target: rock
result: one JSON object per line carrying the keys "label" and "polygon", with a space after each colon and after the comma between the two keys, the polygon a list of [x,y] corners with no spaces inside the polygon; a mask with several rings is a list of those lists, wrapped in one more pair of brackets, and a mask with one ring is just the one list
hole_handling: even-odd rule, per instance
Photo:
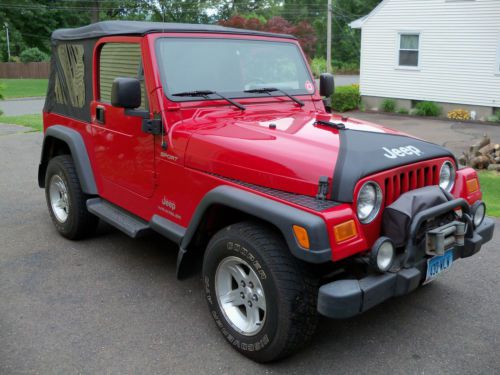
{"label": "rock", "polygon": [[498,164],[491,164],[486,168],[491,171],[496,171],[500,172],[500,163]]}

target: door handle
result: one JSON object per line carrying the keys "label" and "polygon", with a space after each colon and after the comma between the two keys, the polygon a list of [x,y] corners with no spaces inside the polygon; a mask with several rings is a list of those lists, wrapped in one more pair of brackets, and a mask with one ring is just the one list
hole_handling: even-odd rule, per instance
{"label": "door handle", "polygon": [[98,105],[97,107],[96,105],[96,121],[101,124],[105,124],[105,107],[103,106]]}

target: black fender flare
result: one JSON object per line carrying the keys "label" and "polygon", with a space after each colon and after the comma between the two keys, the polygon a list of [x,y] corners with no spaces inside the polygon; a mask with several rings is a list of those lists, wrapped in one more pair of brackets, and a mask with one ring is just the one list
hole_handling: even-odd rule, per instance
{"label": "black fender flare", "polygon": [[[215,203],[241,211],[273,225],[280,230],[292,254],[296,257],[306,262],[318,264],[331,261],[331,248],[326,223],[321,217],[274,200],[231,186],[223,185],[215,188],[207,193],[203,198],[197,208],[184,235],[180,241],[179,257],[177,262],[178,272],[185,254],[201,222],[206,211]],[[293,225],[300,225],[307,230],[310,241],[310,249],[303,249],[297,241],[293,232]]]}
{"label": "black fender flare", "polygon": [[66,144],[70,150],[81,185],[83,192],[90,195],[98,195],[98,192],[93,172],[85,143],[80,133],[70,128],[58,125],[48,127],[44,136],[38,173],[38,183],[41,188],[45,187],[45,174],[48,163],[48,141],[52,138],[58,139]]}

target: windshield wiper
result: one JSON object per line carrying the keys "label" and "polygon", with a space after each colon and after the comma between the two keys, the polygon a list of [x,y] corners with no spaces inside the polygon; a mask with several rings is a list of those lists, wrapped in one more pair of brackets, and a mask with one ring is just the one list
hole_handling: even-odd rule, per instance
{"label": "windshield wiper", "polygon": [[206,90],[197,90],[195,91],[189,91],[172,94],[172,96],[187,97],[201,97],[208,98],[209,95],[215,95],[225,100],[231,104],[235,106],[241,110],[245,110],[247,108],[242,105],[223,95],[214,91]]}
{"label": "windshield wiper", "polygon": [[272,92],[279,92],[286,96],[301,106],[301,107],[305,105],[304,102],[297,98],[291,95],[285,91],[277,88],[270,87],[268,88],[258,88],[254,89],[244,90],[245,93],[266,93],[270,94]]}

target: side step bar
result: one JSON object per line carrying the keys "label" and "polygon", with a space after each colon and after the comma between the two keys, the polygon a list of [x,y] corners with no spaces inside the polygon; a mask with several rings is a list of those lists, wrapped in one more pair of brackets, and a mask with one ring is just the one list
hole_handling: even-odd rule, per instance
{"label": "side step bar", "polygon": [[150,230],[149,223],[130,213],[107,201],[100,198],[93,198],[86,201],[88,211],[95,215],[104,221],[120,230],[132,238],[137,238],[147,234]]}

